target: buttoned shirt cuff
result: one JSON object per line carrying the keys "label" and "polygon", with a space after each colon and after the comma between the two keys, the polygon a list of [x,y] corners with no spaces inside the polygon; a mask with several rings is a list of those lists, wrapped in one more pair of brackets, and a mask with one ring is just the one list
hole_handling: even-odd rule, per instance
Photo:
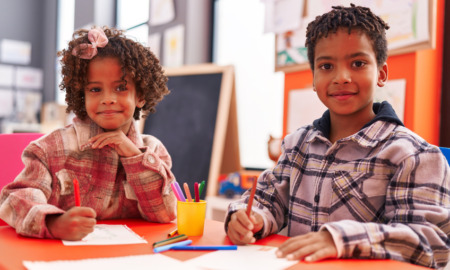
{"label": "buttoned shirt cuff", "polygon": [[145,152],[141,154],[134,156],[121,158],[123,164],[129,165],[133,166],[138,163],[142,163],[142,165],[151,170],[159,173],[159,170],[161,165],[161,161],[159,157],[154,153],[148,151],[144,151],[147,149],[145,148],[141,148],[140,150]]}
{"label": "buttoned shirt cuff", "polygon": [[326,224],[322,226],[319,231],[328,231],[331,235],[333,239],[337,253],[337,258],[341,258],[341,257],[343,253],[344,245],[342,237],[337,230],[335,230],[330,224]]}

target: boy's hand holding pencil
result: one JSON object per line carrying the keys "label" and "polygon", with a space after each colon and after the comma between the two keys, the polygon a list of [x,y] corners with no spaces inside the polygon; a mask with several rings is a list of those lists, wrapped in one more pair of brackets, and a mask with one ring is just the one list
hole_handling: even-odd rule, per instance
{"label": "boy's hand holding pencil", "polygon": [[254,243],[256,240],[254,234],[260,231],[263,227],[263,220],[261,215],[251,211],[256,190],[257,181],[255,180],[253,183],[249,199],[246,210],[243,209],[239,210],[231,215],[230,221],[228,224],[228,229],[227,234],[231,241],[235,244],[243,244]]}

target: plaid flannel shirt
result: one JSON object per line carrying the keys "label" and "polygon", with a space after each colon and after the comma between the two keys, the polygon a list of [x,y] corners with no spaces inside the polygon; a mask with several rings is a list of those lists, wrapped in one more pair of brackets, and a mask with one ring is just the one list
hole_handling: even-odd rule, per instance
{"label": "plaid flannel shirt", "polygon": [[[322,126],[329,126],[329,114],[315,121],[315,125],[306,126],[287,136],[282,143],[282,153],[276,166],[262,173],[258,181],[253,210],[261,214],[264,220],[264,228],[255,236],[262,237],[278,232],[287,225],[288,236],[301,235],[312,231],[327,230],[331,233],[338,251],[338,258],[358,258],[393,259],[435,268],[444,267],[448,261],[450,244],[449,236],[450,232],[450,201],[449,197],[450,183],[449,167],[445,158],[437,147],[429,144],[413,132],[402,126],[389,104],[374,104],[374,110],[377,114],[376,118],[355,134],[331,144],[325,135],[328,131]],[[248,190],[239,201],[230,204],[225,227],[232,212],[246,207],[249,195]]]}
{"label": "plaid flannel shirt", "polygon": [[120,157],[115,150],[110,147],[105,147],[101,149],[91,149],[87,139],[105,131],[89,119],[84,121],[75,118],[74,123],[65,128],[57,130],[29,144],[23,152],[22,157],[25,167],[13,182],[4,187],[0,195],[0,218],[16,229],[17,233],[27,236],[41,238],[52,238],[46,226],[45,219],[46,215],[63,213],[75,205],[73,186],[72,182],[74,178],[78,179],[80,188],[81,200],[81,205],[93,208],[97,214],[97,219],[136,218],[141,217],[149,221],[165,223],[175,219],[176,215],[175,211],[176,199],[170,188],[170,183],[175,179],[170,169],[172,164],[171,159],[166,149],[158,139],[149,135],[140,135],[133,123],[127,136],[138,146],[143,153],[132,157]]}

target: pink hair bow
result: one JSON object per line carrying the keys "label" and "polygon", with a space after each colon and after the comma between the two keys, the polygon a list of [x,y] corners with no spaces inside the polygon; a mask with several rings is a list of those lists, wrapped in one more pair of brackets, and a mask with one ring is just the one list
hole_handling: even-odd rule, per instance
{"label": "pink hair bow", "polygon": [[77,56],[83,59],[92,59],[96,54],[97,56],[97,47],[105,47],[108,43],[108,39],[105,34],[103,30],[100,28],[94,28],[88,31],[88,38],[91,43],[91,44],[86,43],[80,44],[73,49],[72,51],[72,55]]}

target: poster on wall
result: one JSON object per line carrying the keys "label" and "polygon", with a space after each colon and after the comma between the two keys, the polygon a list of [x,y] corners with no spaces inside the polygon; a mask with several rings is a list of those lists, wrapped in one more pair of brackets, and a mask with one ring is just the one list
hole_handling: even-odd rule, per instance
{"label": "poster on wall", "polygon": [[16,119],[18,122],[29,123],[38,123],[37,115],[41,108],[42,100],[42,92],[30,91],[18,90],[16,93]]}
{"label": "poster on wall", "polygon": [[42,69],[35,68],[29,67],[17,67],[16,72],[15,80],[15,84],[17,88],[30,89],[34,89],[38,90],[43,88],[43,73]]}
{"label": "poster on wall", "polygon": [[384,87],[377,87],[375,94],[374,101],[377,102],[387,101],[391,104],[397,115],[399,119],[403,122],[404,120],[405,101],[406,85],[406,79],[397,79],[395,80],[388,80]]}
{"label": "poster on wall", "polygon": [[0,63],[0,86],[7,87],[13,87],[14,83],[14,67],[9,65],[1,65]]}
{"label": "poster on wall", "polygon": [[167,29],[164,33],[163,57],[163,62],[165,67],[178,67],[183,65],[184,53],[183,54],[184,42],[184,25],[178,25]]}
{"label": "poster on wall", "polygon": [[155,26],[164,24],[174,20],[175,16],[175,11],[174,4],[173,0],[150,0],[150,8],[149,25],[151,26]]}
{"label": "poster on wall", "polygon": [[0,42],[0,62],[14,64],[26,65],[30,64],[31,60],[31,50],[32,46],[30,42],[18,41],[19,40],[2,39]]}
{"label": "poster on wall", "polygon": [[0,117],[7,117],[13,114],[14,106],[14,92],[12,89],[4,88],[6,89],[0,88]]}
{"label": "poster on wall", "polygon": [[161,34],[159,33],[155,33],[148,36],[148,45],[150,48],[150,49],[158,59],[162,59],[160,58],[160,54]]}
{"label": "poster on wall", "polygon": [[332,10],[332,6],[338,6],[342,5],[348,7],[351,3],[370,8],[372,12],[382,18],[391,28],[385,32],[388,43],[389,55],[405,53],[425,49],[433,48],[435,44],[436,20],[435,22],[436,4],[436,0],[382,0],[378,1],[368,0],[309,0],[305,2],[305,11],[301,20],[299,27],[280,33],[276,33],[276,51],[275,55],[276,59],[275,71],[282,71],[289,72],[308,69],[309,65],[306,57],[305,38],[307,25],[317,16]]}

